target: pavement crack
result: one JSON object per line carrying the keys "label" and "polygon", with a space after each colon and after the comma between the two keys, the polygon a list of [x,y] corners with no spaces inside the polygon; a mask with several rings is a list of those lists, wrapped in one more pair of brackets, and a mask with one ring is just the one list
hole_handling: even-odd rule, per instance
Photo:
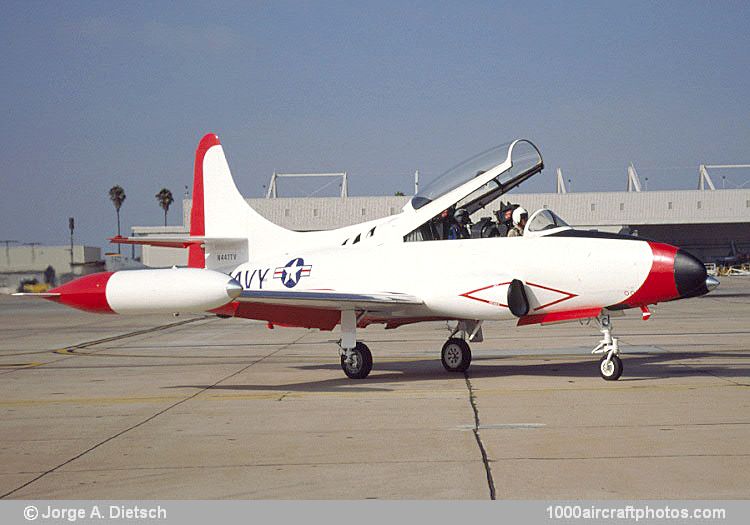
{"label": "pavement crack", "polygon": [[73,462],[100,447],[118,438],[125,434],[146,424],[172,409],[197,397],[222,383],[242,373],[254,365],[259,363],[285,349],[293,345],[300,340],[305,337],[305,333],[298,338],[291,342],[283,345],[272,352],[244,366],[240,369],[218,380],[214,383],[206,387],[200,389],[194,393],[170,405],[141,421],[99,442],[73,457],[45,471],[23,484],[1,495],[0,499],[4,499],[8,497],[48,475]]}
{"label": "pavement crack", "polygon": [[473,413],[474,421],[474,425],[472,430],[481,455],[487,479],[489,494],[491,500],[496,500],[496,491],[493,477],[489,459],[479,431],[480,427],[480,418],[476,398],[468,372],[464,371],[464,377],[469,395],[469,400]]}

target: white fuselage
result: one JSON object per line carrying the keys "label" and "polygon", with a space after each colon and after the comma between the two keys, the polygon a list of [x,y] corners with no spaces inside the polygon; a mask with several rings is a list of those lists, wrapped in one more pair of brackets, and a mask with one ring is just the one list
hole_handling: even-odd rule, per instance
{"label": "white fuselage", "polygon": [[403,311],[393,313],[393,317],[434,316],[462,319],[493,320],[514,318],[507,306],[507,289],[511,280],[518,279],[525,282],[531,313],[547,313],[613,305],[624,301],[641,286],[651,269],[652,253],[647,241],[542,236],[538,237],[497,238],[416,242],[378,243],[258,254],[251,261],[227,270],[247,290],[309,291],[325,290],[378,293],[396,291],[421,298],[425,305],[404,307]]}

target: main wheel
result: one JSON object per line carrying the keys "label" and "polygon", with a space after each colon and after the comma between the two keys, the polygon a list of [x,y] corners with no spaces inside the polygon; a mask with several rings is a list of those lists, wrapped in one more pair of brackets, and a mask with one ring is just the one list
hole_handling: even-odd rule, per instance
{"label": "main wheel", "polygon": [[617,355],[613,355],[608,362],[606,356],[603,357],[600,362],[600,373],[602,378],[609,381],[613,381],[619,379],[623,371],[623,367],[622,360]]}
{"label": "main wheel", "polygon": [[359,342],[354,349],[351,350],[351,358],[348,363],[345,355],[341,355],[341,366],[344,372],[349,378],[356,379],[365,379],[371,371],[373,362],[371,353],[368,347],[363,343]]}
{"label": "main wheel", "polygon": [[450,372],[463,372],[467,370],[471,362],[471,351],[469,345],[463,339],[455,338],[450,338],[443,346],[441,354],[441,360],[445,369]]}

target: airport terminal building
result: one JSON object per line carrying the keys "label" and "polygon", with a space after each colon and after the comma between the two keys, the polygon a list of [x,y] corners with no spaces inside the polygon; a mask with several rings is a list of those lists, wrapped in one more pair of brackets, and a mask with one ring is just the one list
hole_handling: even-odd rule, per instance
{"label": "airport terminal building", "polygon": [[[500,199],[523,205],[530,212],[542,208],[550,208],[575,228],[615,232],[625,231],[646,238],[676,245],[686,249],[707,262],[734,252],[750,253],[750,189],[701,190],[592,192],[572,193],[508,193]],[[257,198],[247,200],[251,207],[273,222],[287,228],[300,231],[334,229],[399,213],[409,200],[408,196],[344,197]],[[156,267],[187,264],[187,250],[165,248],[143,247],[142,263]],[[189,232],[191,200],[186,198],[183,202],[183,225],[179,227],[133,227],[133,235],[182,234]],[[494,209],[489,208],[476,212],[472,219],[476,221],[485,216],[491,216]]]}

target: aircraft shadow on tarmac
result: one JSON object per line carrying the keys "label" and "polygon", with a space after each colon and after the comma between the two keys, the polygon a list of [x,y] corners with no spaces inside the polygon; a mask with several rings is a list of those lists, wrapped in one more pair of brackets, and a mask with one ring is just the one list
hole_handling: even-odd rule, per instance
{"label": "aircraft shadow on tarmac", "polygon": [[[365,380],[356,381],[343,377],[316,381],[268,385],[180,385],[165,388],[186,388],[245,391],[328,392],[336,391],[365,392],[392,391],[388,384],[409,381],[428,381],[457,379],[464,376],[445,372],[437,359],[429,359],[410,361],[390,361],[382,359],[376,361],[372,374]],[[714,376],[724,378],[748,378],[750,374],[750,353],[686,352],[670,352],[666,353],[640,353],[624,354],[625,375],[618,382],[629,382],[676,377]],[[577,357],[575,361],[560,361],[559,356],[541,357],[534,364],[503,364],[496,361],[518,359],[517,355],[503,356],[475,356],[468,374],[468,378],[482,378],[524,376],[566,377],[572,380],[582,378],[598,378],[598,359],[581,359]],[[341,371],[338,364],[328,364],[295,366],[299,370],[322,370]],[[709,364],[696,363],[695,360],[704,358],[731,360],[726,365],[713,363]],[[740,382],[737,386],[750,386],[750,380]]]}
{"label": "aircraft shadow on tarmac", "polygon": [[718,292],[713,292],[709,297],[713,299],[725,298],[729,297],[731,298],[746,297],[750,297],[750,292],[720,292],[716,291]]}

